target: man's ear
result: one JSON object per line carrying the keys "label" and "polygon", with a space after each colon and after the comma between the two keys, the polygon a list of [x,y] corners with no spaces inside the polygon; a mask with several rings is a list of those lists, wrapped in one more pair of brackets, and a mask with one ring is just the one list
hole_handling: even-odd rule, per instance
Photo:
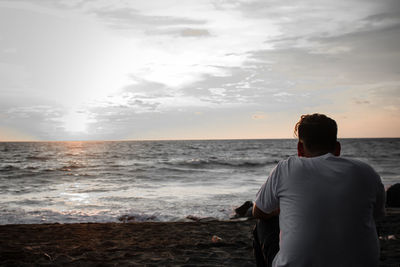
{"label": "man's ear", "polygon": [[341,148],[341,144],[337,141],[335,145],[334,155],[336,156],[340,156]]}
{"label": "man's ear", "polygon": [[300,141],[299,140],[297,144],[297,148],[298,156],[300,157],[304,157],[305,155],[304,144]]}

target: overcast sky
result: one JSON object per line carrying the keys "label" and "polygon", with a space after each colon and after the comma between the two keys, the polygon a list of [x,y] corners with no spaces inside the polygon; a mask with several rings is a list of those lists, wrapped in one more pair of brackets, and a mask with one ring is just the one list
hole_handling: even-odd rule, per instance
{"label": "overcast sky", "polygon": [[293,137],[293,127],[302,113],[325,113],[335,119],[339,126],[339,137],[400,137],[400,1],[377,0],[299,0],[289,1],[267,0],[125,0],[0,0],[0,140],[104,140],[149,139],[278,138]]}

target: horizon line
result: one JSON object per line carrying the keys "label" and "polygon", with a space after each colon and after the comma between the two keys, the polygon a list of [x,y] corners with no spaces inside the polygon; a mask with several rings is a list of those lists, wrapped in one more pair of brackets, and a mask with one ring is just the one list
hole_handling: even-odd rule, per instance
{"label": "horizon line", "polygon": [[[289,138],[288,136],[283,138],[215,138],[195,139],[197,138],[192,139],[188,138],[189,139],[131,139],[109,140],[0,140],[0,143],[29,143],[38,142],[36,143],[43,142],[145,142],[168,141],[233,141],[238,140],[236,141],[245,140],[286,140],[297,139],[297,137]],[[400,139],[400,137],[341,137],[337,140],[346,139]]]}

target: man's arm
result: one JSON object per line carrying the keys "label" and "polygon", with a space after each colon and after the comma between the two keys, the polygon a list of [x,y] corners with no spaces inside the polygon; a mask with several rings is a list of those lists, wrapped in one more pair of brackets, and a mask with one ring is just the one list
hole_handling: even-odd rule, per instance
{"label": "man's arm", "polygon": [[280,209],[275,210],[270,213],[266,213],[264,212],[256,206],[256,205],[254,202],[252,213],[254,218],[260,219],[267,220],[275,216],[279,215],[280,211]]}
{"label": "man's arm", "polygon": [[281,163],[279,163],[271,172],[265,183],[261,187],[256,196],[256,199],[253,206],[252,213],[254,218],[260,219],[267,220],[275,216],[279,215],[280,211],[279,199],[277,196],[276,188],[277,186],[277,181],[279,174],[278,166],[279,167]]}

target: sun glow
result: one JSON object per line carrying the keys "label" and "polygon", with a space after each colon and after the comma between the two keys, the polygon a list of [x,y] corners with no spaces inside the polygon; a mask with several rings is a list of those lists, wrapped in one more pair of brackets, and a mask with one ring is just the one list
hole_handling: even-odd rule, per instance
{"label": "sun glow", "polygon": [[63,124],[64,129],[69,132],[74,133],[87,133],[88,129],[87,129],[88,124],[92,121],[89,114],[87,113],[82,112],[78,111],[71,111],[71,112],[62,118],[61,120]]}

